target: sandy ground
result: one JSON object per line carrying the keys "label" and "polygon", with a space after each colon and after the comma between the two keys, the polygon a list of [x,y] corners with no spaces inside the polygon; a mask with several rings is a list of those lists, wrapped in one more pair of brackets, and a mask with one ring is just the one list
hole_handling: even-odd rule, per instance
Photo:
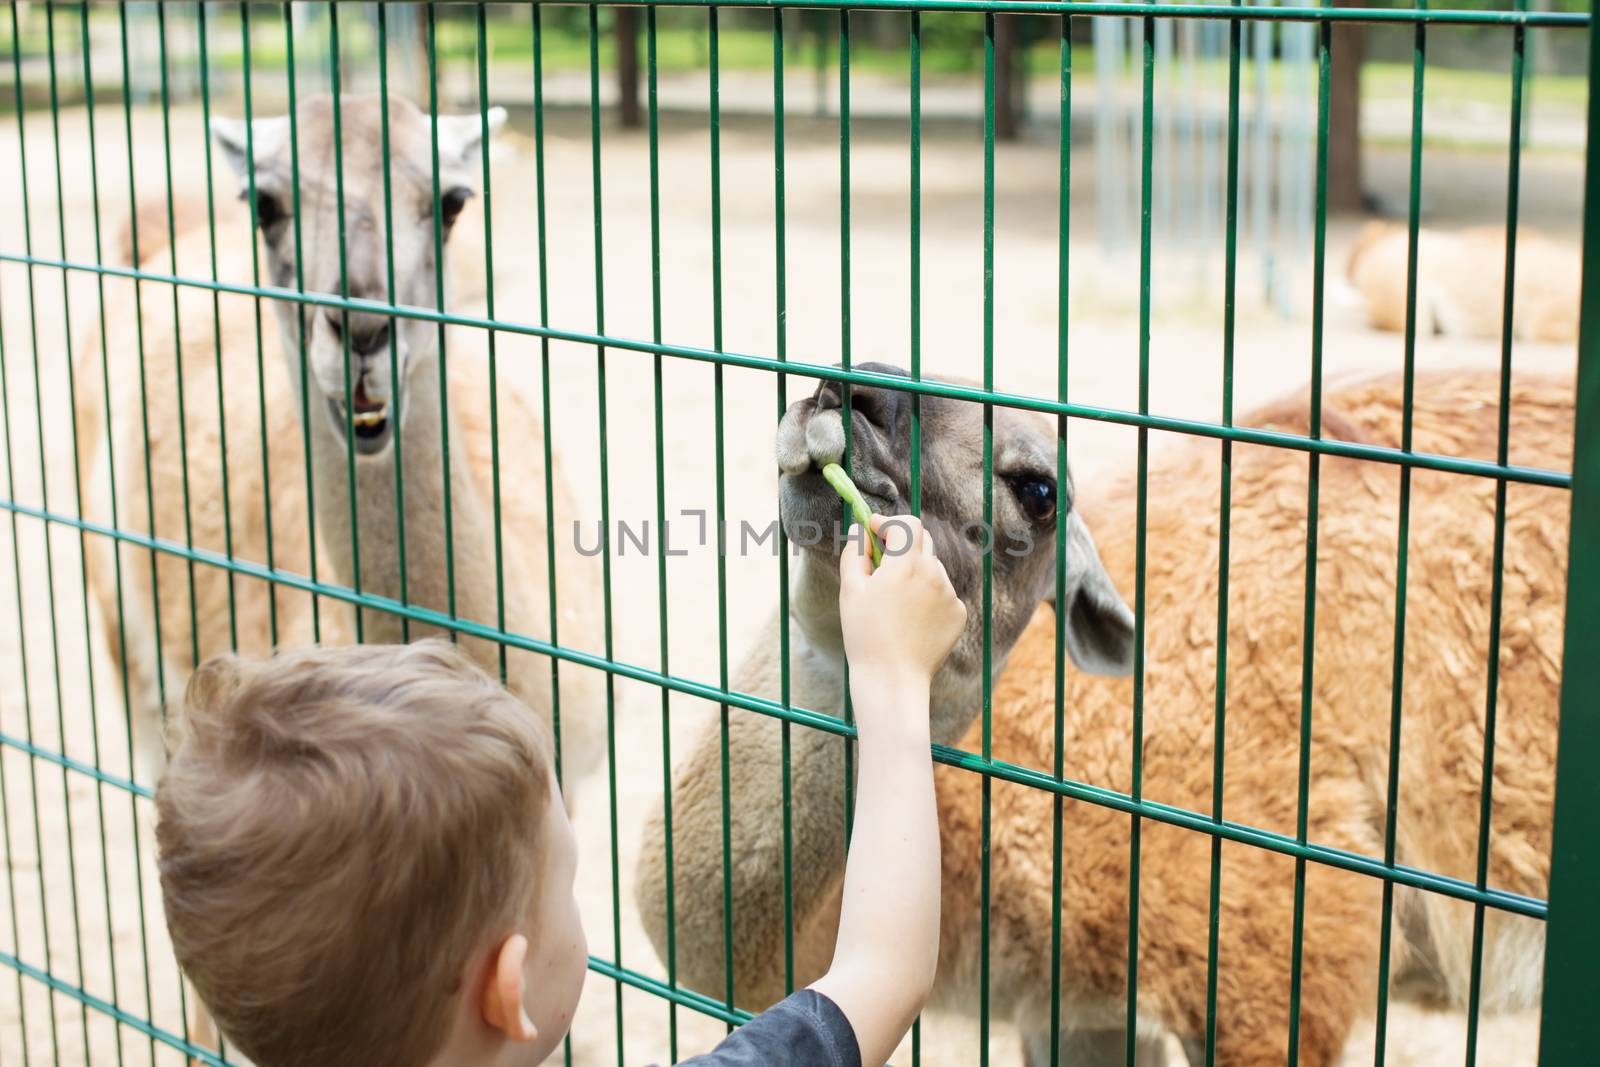
{"label": "sandy ground", "polygon": [[[120,779],[132,773],[115,668],[86,623],[77,533],[24,518],[0,523],[0,587],[0,730],[8,881],[0,898],[0,949],[175,1033],[184,1029],[151,866],[150,804],[20,749],[24,740]],[[1028,142],[998,149],[994,373],[999,389],[1055,395],[1058,291],[1056,147]],[[615,841],[604,772],[574,786],[582,855],[579,886],[594,952],[655,976],[665,974],[636,920],[629,886],[643,821],[662,788],[659,693],[648,686],[618,682]],[[51,271],[0,264],[11,499],[74,512],[62,276]],[[928,372],[978,376],[982,357],[980,151],[972,129],[934,127],[924,146],[922,338]],[[852,145],[850,356],[905,364],[909,358],[907,152],[902,128],[866,125]],[[788,353],[797,360],[832,361],[841,357],[839,170],[836,125],[796,120],[788,127]],[[1075,154],[1071,250],[1070,387],[1075,400],[1126,408],[1137,403],[1137,260],[1103,258],[1094,243],[1093,158],[1084,147]],[[729,351],[774,352],[773,171],[768,126],[738,119],[723,131],[723,343]],[[666,120],[661,144],[663,335],[677,343],[713,342],[708,137],[702,121]],[[1213,419],[1220,404],[1221,303],[1214,289],[1194,290],[1195,249],[1173,253],[1157,242],[1151,348],[1151,404],[1160,413]],[[139,1031],[0,966],[0,1064],[34,1058],[99,1064],[152,1062],[152,1046]],[[650,337],[650,243],[646,140],[608,127],[604,136],[605,329],[619,335]],[[554,116],[548,139],[552,321],[583,330],[595,325],[590,145],[584,116]],[[1237,381],[1240,410],[1304,383],[1310,370],[1310,272],[1303,262],[1293,273],[1295,313],[1285,318],[1261,308],[1258,257],[1242,257]],[[614,519],[637,523],[655,515],[651,359],[616,350],[608,355],[610,505]],[[763,524],[776,514],[770,445],[777,409],[772,376],[733,368],[724,372],[728,519]],[[667,359],[664,369],[667,515],[713,501],[713,367]],[[513,131],[496,173],[497,302],[503,316],[530,322],[536,316],[532,165],[527,140]],[[631,989],[618,1006],[610,982],[592,974],[572,1040],[574,1064],[615,1064],[620,1037],[627,1065],[667,1061],[668,1007]],[[668,562],[668,630],[673,673],[715,681],[719,665],[715,555],[696,546]],[[589,516],[599,512],[595,352],[557,344],[554,429],[568,476]],[[1425,210],[1447,222],[1493,221],[1503,214],[1504,158],[1428,152]],[[658,663],[656,559],[631,551],[615,558],[616,656],[653,667]],[[1547,231],[1577,239],[1582,169],[1576,157],[1538,154],[1525,161],[1524,218]],[[1367,331],[1355,310],[1335,297],[1328,311],[1326,357],[1329,378],[1400,367],[1401,338]],[[776,560],[760,552],[728,559],[727,651],[735,660],[777,597]],[[85,113],[62,113],[62,199],[69,257],[94,260]],[[1390,1064],[1461,1063],[1465,1021],[1458,1013],[1395,1007]],[[54,144],[47,114],[28,115],[26,135],[34,253],[58,254]],[[1133,433],[1087,422],[1072,429],[1072,460],[1081,486],[1131,470]],[[1534,1061],[1536,1013],[1485,1019],[1479,1064],[1505,1067]],[[22,251],[15,121],[0,123],[0,248]],[[931,1016],[924,1031],[925,1062],[975,1063],[977,1030],[968,1018]],[[101,184],[108,217],[124,210],[126,156],[117,112],[99,114]],[[1421,338],[1421,367],[1494,363],[1497,343]],[[184,108],[172,117],[180,189],[199,187],[200,115]],[[139,188],[160,189],[159,116],[140,112],[134,121]],[[680,755],[710,720],[706,705],[672,697],[672,743]],[[684,1008],[677,1013],[680,1056],[713,1044],[723,1027]],[[1404,157],[1374,153],[1373,186],[1403,203]],[[1518,368],[1570,369],[1570,348],[1517,345]],[[74,323],[94,314],[93,276],[75,272],[66,279]],[[501,365],[537,388],[533,346],[506,342]],[[999,1020],[991,1044],[995,1064],[1017,1063],[1016,1036]],[[1339,264],[1356,224],[1331,225],[1329,267]],[[1353,1036],[1347,1062],[1371,1062],[1370,1023]],[[612,932],[613,881],[621,881],[620,930]],[[180,1063],[176,1052],[155,1048],[154,1062]]]}

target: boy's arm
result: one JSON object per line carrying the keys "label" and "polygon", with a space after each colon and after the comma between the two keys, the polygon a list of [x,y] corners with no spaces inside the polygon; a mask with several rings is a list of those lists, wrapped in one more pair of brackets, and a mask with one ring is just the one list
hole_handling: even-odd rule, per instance
{"label": "boy's arm", "polygon": [[[966,612],[933,552],[931,539],[914,518],[902,516],[887,524],[909,528],[910,544],[886,556],[875,573],[866,553],[847,546],[841,561],[841,616],[857,721],[860,759],[853,830],[846,866],[840,922],[832,966],[811,988],[833,1000],[852,1025],[865,1067],[883,1064],[909,1028],[931,989],[939,956],[940,846],[930,753],[929,704],[931,678],[961,632]],[[874,528],[882,528],[885,521],[875,515]]]}

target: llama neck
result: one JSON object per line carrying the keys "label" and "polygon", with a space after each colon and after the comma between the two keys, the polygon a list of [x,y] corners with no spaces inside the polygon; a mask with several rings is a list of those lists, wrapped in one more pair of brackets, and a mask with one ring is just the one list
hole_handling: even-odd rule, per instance
{"label": "llama neck", "polygon": [[[832,563],[822,564],[809,552],[801,554],[790,585],[791,647],[795,666],[791,671],[794,703],[842,717],[844,694],[842,682],[845,658],[838,607],[840,587],[837,568]],[[948,664],[932,679],[930,712],[934,742],[953,745],[963,735],[981,708],[981,679],[959,673]],[[1006,657],[1002,654],[993,657],[993,674],[997,679]]]}
{"label": "llama neck", "polygon": [[[326,418],[314,418],[315,511],[320,545],[333,580],[360,587],[361,592],[405,602],[410,605],[491,624],[497,620],[493,575],[484,573],[494,558],[493,528],[465,457],[466,449],[454,414],[442,409],[427,374],[414,374],[406,397],[410,407],[397,430],[397,443],[375,458],[357,457],[353,528],[348,453],[343,437]],[[433,632],[434,628],[384,612],[362,611],[362,638],[369,642],[395,642]],[[397,464],[403,476],[397,493]]]}
{"label": "llama neck", "polygon": [[[797,925],[797,980],[809,981],[819,976],[830,957],[837,920],[838,890],[846,859],[844,828],[847,820],[845,747],[837,736],[816,730],[796,729],[790,735],[792,854],[806,858],[791,871],[793,910]],[[793,572],[789,618],[777,620],[790,634],[790,698],[793,705],[842,716],[844,708],[844,656],[839,630],[837,572],[805,555]],[[978,681],[943,672],[934,679],[931,713],[935,742],[954,743],[975,718],[980,705]],[[741,853],[736,886],[751,899],[773,899],[772,887],[784,884],[783,848],[746,848]],[[779,665],[772,656],[756,654],[734,680],[734,687],[775,697],[779,694]],[[749,723],[734,736],[737,761],[756,755],[745,746],[776,746],[777,729]],[[762,811],[759,794],[770,785],[758,775],[735,779],[733,789],[752,794],[732,799],[736,810]],[[781,977],[771,963],[740,959],[742,964],[774,982]],[[705,770],[715,756],[715,741],[707,740]],[[858,716],[882,709],[855,709]]]}

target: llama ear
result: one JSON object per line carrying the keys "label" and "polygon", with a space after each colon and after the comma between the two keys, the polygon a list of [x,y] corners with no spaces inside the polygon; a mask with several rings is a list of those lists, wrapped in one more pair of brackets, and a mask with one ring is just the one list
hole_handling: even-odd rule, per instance
{"label": "llama ear", "polygon": [[288,143],[289,121],[287,116],[257,119],[248,124],[245,120],[218,116],[210,120],[210,132],[230,166],[243,183],[248,181],[252,170],[259,170],[263,164],[279,153]]}
{"label": "llama ear", "polygon": [[491,139],[504,125],[508,114],[503,107],[492,107],[484,114],[441,115],[438,119],[438,137],[441,160],[453,165],[464,166],[472,163],[482,144],[485,124]]}
{"label": "llama ear", "polygon": [[1067,565],[1069,569],[1066,605],[1052,604],[1058,612],[1064,612],[1065,643],[1070,657],[1078,669],[1089,673],[1123,677],[1132,673],[1134,656],[1134,615],[1116,589],[1101,560],[1089,530],[1074,509],[1067,516]]}

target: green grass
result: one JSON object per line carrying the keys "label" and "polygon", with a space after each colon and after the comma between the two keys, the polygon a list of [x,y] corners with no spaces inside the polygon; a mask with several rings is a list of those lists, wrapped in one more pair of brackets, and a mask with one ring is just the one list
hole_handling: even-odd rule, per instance
{"label": "green grass", "polygon": [[[1430,67],[1426,73],[1426,90],[1430,99],[1496,104],[1510,107],[1509,72]],[[1364,97],[1403,98],[1410,96],[1413,71],[1409,63],[1367,62],[1362,69],[1362,89]],[[1531,80],[1530,92],[1541,106],[1552,104],[1582,108],[1588,100],[1587,80],[1583,76],[1536,75]]]}

